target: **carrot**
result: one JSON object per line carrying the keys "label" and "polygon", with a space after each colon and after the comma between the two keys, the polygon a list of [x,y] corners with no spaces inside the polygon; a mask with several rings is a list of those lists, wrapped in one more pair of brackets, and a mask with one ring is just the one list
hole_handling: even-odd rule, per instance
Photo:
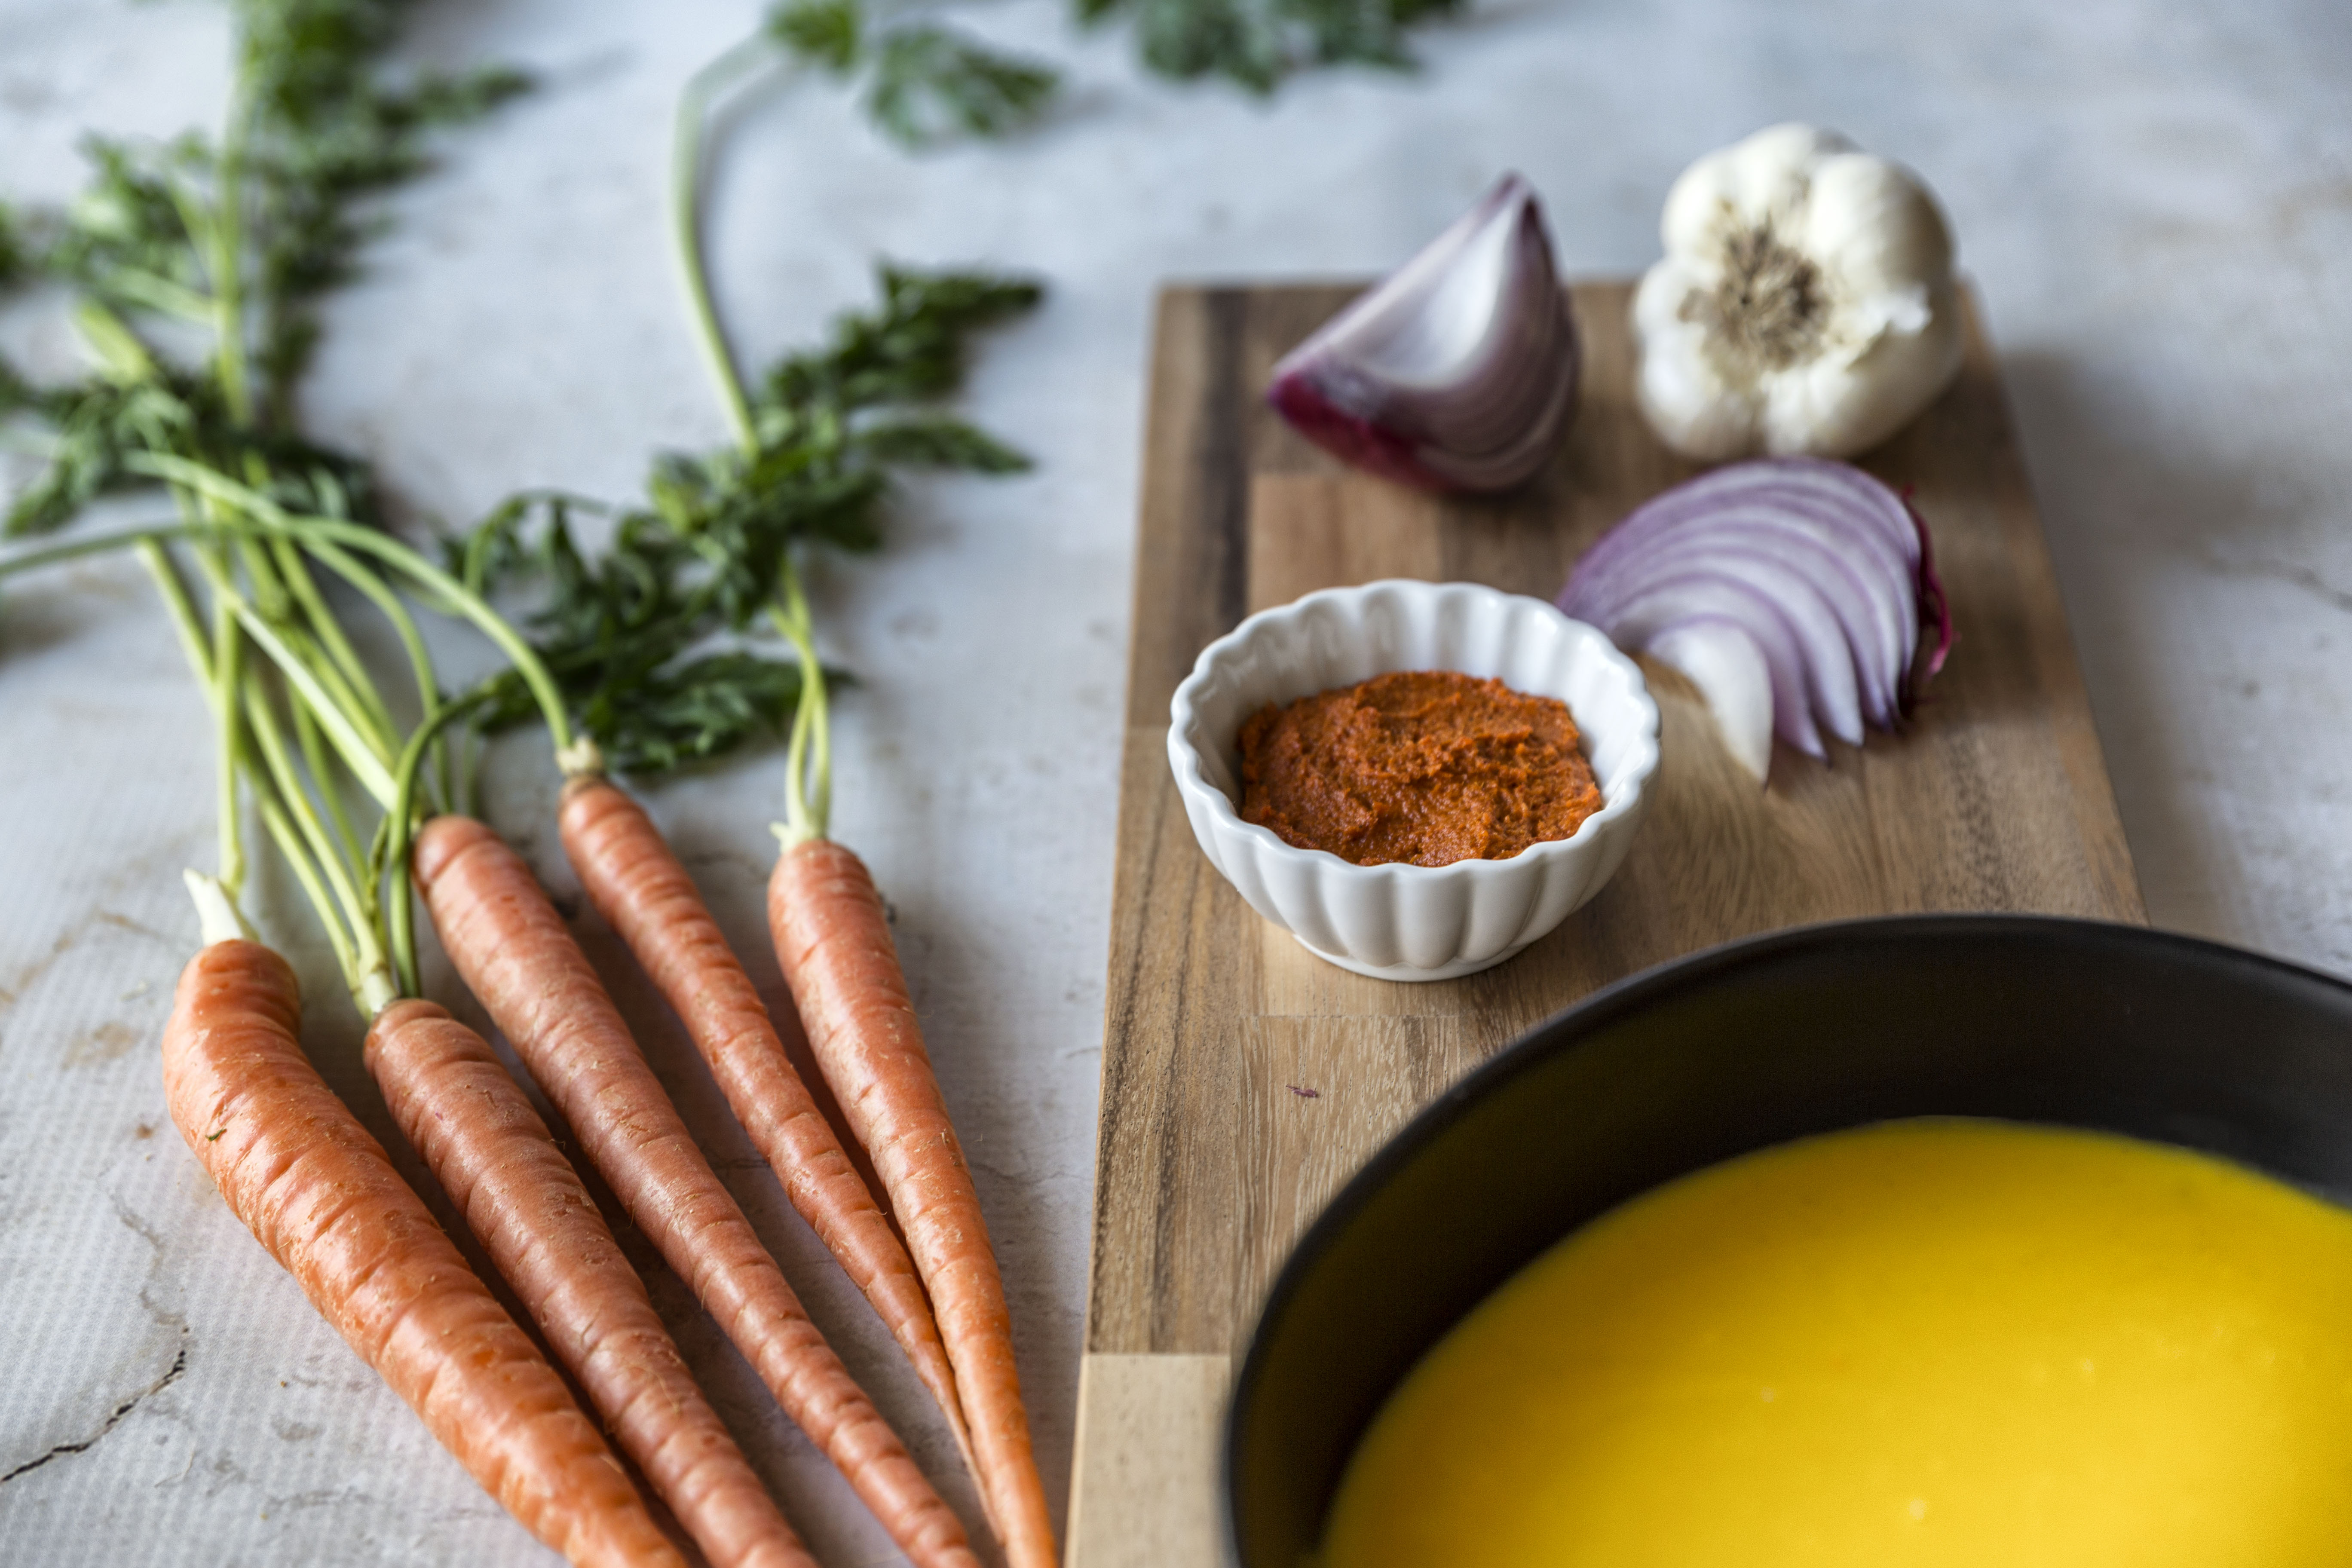
{"label": "carrot", "polygon": [[946,1415],[960,1448],[971,1456],[960,1398],[927,1293],[904,1247],[793,1065],[773,1020],[687,872],[645,811],[628,793],[598,777],[580,777],[566,785],[559,821],[569,858],[593,905],[625,942],[683,1021],[753,1143],[778,1175],[790,1199],[881,1316]]}
{"label": "carrot", "polygon": [[437,1440],[533,1535],[583,1567],[684,1568],[592,1423],[582,1413],[554,1370],[483,1285],[373,1139],[320,1078],[299,1046],[299,996],[293,973],[281,957],[257,942],[232,939],[205,945],[183,971],[161,1053],[173,1121],[236,1215],[298,1282],[314,1307],[421,1417]]}
{"label": "carrot", "polygon": [[412,868],[444,948],[577,1136],[627,1212],[746,1356],[782,1405],[839,1468],[895,1540],[916,1563],[978,1568],[963,1529],[825,1342],[672,1106],[602,984],[528,868],[488,827],[469,818],[444,816],[428,822],[416,841]]}
{"label": "carrot", "polygon": [[433,1003],[408,999],[380,1012],[366,1037],[365,1060],[402,1131],[425,1162],[625,1451],[716,1568],[817,1568],[702,1394],[590,1196],[521,1090],[481,1037]]}
{"label": "carrot", "polygon": [[1055,1558],[1051,1525],[1034,1456],[1013,1357],[1009,1309],[968,1167],[946,1111],[889,931],[885,907],[866,868],[853,850],[821,837],[785,847],[769,880],[768,912],[778,957],[821,1069],[880,1178],[932,1301],[954,1370],[991,1509],[1013,1568],[1052,1568]]}

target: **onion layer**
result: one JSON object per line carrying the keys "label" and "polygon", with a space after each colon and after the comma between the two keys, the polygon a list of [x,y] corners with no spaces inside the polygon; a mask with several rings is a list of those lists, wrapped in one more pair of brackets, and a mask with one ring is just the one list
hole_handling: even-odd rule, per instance
{"label": "onion layer", "polygon": [[[1953,635],[1925,522],[1899,494],[1858,468],[1814,458],[1750,460],[1720,468],[1652,499],[1604,534],[1580,561],[1557,601],[1564,613],[1600,627],[1627,652],[1646,652],[1685,674],[1698,688],[1734,756],[1761,782],[1774,737],[1825,761],[1824,733],[1858,747],[1865,725],[1891,730],[1909,710],[1920,683],[1942,668]],[[1919,653],[1921,628],[1933,627],[1936,640],[1923,661]]]}
{"label": "onion layer", "polygon": [[1554,268],[1550,241],[1533,189],[1517,174],[1507,174],[1478,204],[1399,270],[1336,315],[1277,363],[1266,395],[1272,406],[1309,439],[1346,460],[1392,479],[1434,489],[1497,490],[1519,484],[1542,468],[1556,449],[1574,405],[1580,355],[1572,319]]}

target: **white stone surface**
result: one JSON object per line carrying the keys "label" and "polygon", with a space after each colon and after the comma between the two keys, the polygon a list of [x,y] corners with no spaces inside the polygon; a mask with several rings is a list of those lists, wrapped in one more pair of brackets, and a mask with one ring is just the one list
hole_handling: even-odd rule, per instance
{"label": "white stone surface", "polygon": [[[828,647],[866,682],[842,709],[840,835],[866,855],[898,909],[898,937],[1006,1265],[1048,1491],[1065,1492],[1082,1305],[1137,453],[1152,287],[1163,279],[1362,276],[1402,258],[1507,165],[1543,192],[1570,274],[1630,274],[1651,259],[1664,187],[1689,157],[1780,117],[1817,119],[1918,167],[1945,198],[2000,342],[2135,855],[2156,921],[2352,971],[2352,718],[2342,671],[2352,639],[2352,11],[2321,1],[1740,5],[1735,0],[1493,0],[1424,39],[1425,74],[1329,73],[1265,101],[1139,79],[1117,35],[1069,36],[1058,0],[1007,0],[970,13],[984,29],[1073,59],[1076,88],[1058,121],[1014,143],[906,157],[877,142],[828,87],[777,84],[735,118],[716,187],[721,295],[745,354],[762,361],[865,298],[870,259],[980,260],[1041,272],[1055,290],[1045,310],[988,345],[971,407],[1040,459],[1027,479],[937,485],[912,499],[884,556],[823,574]],[[133,570],[77,567],[0,599],[0,1558],[34,1564],[464,1563],[544,1560],[322,1324],[220,1205],[165,1120],[152,1046],[194,929],[176,872],[214,854],[208,734],[167,629]],[[526,483],[627,495],[652,451],[724,437],[677,302],[660,205],[671,95],[689,69],[751,25],[751,5],[488,0],[422,13],[421,56],[525,62],[545,89],[450,144],[444,170],[391,202],[397,226],[335,306],[306,405],[316,430],[372,458],[415,516],[463,520]],[[72,146],[84,127],[156,134],[215,117],[226,76],[225,22],[205,0],[0,0],[0,194],[58,199],[79,181]],[[641,981],[621,999],[789,1271],[935,1476],[953,1468],[916,1385],[728,1125],[714,1090]],[[858,1508],[666,1275],[655,1289],[783,1501],[829,1563],[894,1561]],[[764,982],[759,892],[778,773],[772,760],[667,787],[655,804]],[[356,1062],[357,1026],[290,893],[264,893],[269,934],[300,961],[312,994],[308,1038],[331,1079],[388,1131]],[[519,752],[501,775],[498,817],[559,882],[542,768]],[[62,332],[19,312],[7,341],[56,363]]]}

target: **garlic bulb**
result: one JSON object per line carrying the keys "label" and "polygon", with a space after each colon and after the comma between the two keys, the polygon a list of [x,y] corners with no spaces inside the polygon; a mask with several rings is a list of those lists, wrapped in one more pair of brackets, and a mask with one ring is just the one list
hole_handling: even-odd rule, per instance
{"label": "garlic bulb", "polygon": [[1859,151],[1837,133],[1784,123],[1700,159],[1675,182],[1661,222],[1665,255],[1643,278],[1633,301],[1639,405],[1665,443],[1689,457],[1714,461],[1758,453],[1845,456],[1874,445],[1912,418],[1949,384],[1960,366],[1961,344],[1949,232],[1930,192],[1902,167]]}

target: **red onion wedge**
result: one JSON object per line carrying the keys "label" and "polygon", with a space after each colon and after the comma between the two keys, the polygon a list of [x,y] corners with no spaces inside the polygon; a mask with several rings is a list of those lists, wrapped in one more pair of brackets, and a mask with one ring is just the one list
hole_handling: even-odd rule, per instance
{"label": "red onion wedge", "polygon": [[[1600,627],[1627,652],[1647,652],[1686,676],[1699,689],[1733,756],[1760,781],[1768,774],[1772,738],[1826,761],[1822,731],[1850,745],[1862,744],[1864,725],[1890,731],[1909,710],[1920,682],[1941,669],[1953,633],[1925,522],[1900,494],[1852,465],[1811,458],[1782,458],[1728,464],[1652,499],[1604,534],[1580,561],[1558,599],[1564,613]],[[1934,628],[1935,645],[1920,658],[1921,628]]]}
{"label": "red onion wedge", "polygon": [[1400,482],[1439,490],[1499,490],[1519,484],[1543,468],[1556,450],[1575,403],[1580,352],[1566,296],[1558,281],[1548,232],[1533,188],[1513,173],[1402,268],[1333,317],[1278,363],[1266,395],[1271,405],[1305,436],[1343,459]]}

